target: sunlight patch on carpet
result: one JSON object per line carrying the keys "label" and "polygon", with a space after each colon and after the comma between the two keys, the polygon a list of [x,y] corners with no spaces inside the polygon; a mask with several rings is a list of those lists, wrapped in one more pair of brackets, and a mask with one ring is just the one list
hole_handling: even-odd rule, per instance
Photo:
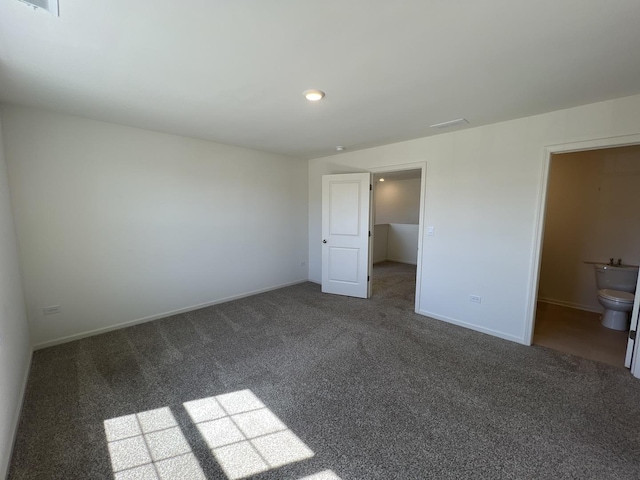
{"label": "sunlight patch on carpet", "polygon": [[205,398],[184,403],[185,408],[211,450],[214,457],[230,480],[236,480],[310,458],[314,456],[314,452],[301,440],[249,390],[242,390],[222,395]]}
{"label": "sunlight patch on carpet", "polygon": [[104,425],[115,480],[174,480],[178,479],[207,480],[198,462],[171,411],[167,406],[157,409],[105,420]]}
{"label": "sunlight patch on carpet", "polygon": [[[249,389],[185,402],[183,406],[215,459],[229,480],[237,480],[311,458],[315,453],[296,435]],[[203,471],[169,406],[105,420],[104,427],[115,480],[207,480]],[[300,480],[341,480],[330,469],[307,477]]]}

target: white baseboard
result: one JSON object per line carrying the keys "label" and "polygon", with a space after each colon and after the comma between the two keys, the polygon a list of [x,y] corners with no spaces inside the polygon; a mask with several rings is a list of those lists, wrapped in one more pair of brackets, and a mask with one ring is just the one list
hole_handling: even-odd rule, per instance
{"label": "white baseboard", "polygon": [[231,296],[171,311],[123,322],[117,324],[88,331],[36,344],[33,348],[37,350],[61,344],[104,333],[171,316],[231,301],[290,286],[307,282],[307,279],[302,279],[291,282]]}
{"label": "white baseboard", "polygon": [[572,302],[568,302],[560,300],[540,297],[538,297],[537,301],[545,303],[557,305],[572,308],[590,312],[601,313],[603,312],[603,308],[599,308],[588,305],[577,304]]}
{"label": "white baseboard", "polygon": [[20,390],[20,400],[16,408],[10,428],[12,441],[6,466],[7,470],[2,478],[8,478],[10,464],[17,439],[17,432],[19,423],[21,416],[26,394],[26,390],[33,359],[33,348],[30,349],[29,362],[25,370]]}
{"label": "white baseboard", "polygon": [[416,313],[432,318],[466,328],[496,337],[507,340],[524,345],[529,345],[525,341],[524,337],[519,337],[499,331],[480,326],[430,312],[423,310],[421,310]]}

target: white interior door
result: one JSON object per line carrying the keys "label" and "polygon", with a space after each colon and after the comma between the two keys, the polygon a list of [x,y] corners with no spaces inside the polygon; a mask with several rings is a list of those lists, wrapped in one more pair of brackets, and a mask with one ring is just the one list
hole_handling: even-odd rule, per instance
{"label": "white interior door", "polygon": [[[639,344],[635,340],[638,327],[640,304],[640,274],[637,281],[637,283],[634,304],[631,316],[631,321],[626,354],[625,359],[625,365],[627,368],[631,368],[633,357],[638,357],[636,344]],[[632,372],[636,377],[640,377],[640,370],[637,364],[633,368]],[[633,363],[637,363],[635,360]]]}
{"label": "white interior door", "polygon": [[369,278],[369,269],[371,194],[371,173],[356,173],[350,174],[324,175],[322,187],[322,292],[364,298],[370,297]]}

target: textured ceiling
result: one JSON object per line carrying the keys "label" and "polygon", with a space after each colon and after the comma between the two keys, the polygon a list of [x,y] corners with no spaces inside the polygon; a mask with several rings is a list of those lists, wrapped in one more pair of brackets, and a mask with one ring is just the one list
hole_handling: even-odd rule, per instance
{"label": "textured ceiling", "polygon": [[[428,125],[465,116],[475,126],[640,93],[640,0],[539,0],[535,1],[491,0],[340,1],[272,0],[187,0],[180,2],[108,0],[60,0],[60,18],[33,10],[16,0],[0,0],[0,101],[35,106],[101,120],[307,158],[331,155],[338,144],[352,150],[441,133]],[[305,101],[301,92],[312,87],[326,91],[326,98],[316,105]]]}

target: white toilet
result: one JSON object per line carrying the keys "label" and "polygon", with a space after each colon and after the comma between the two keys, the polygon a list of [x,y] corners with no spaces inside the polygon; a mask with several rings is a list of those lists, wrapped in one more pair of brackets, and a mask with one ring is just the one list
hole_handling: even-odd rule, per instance
{"label": "white toilet", "polygon": [[602,325],[613,330],[627,330],[629,327],[629,312],[632,311],[635,297],[633,293],[635,291],[638,274],[638,266],[618,266],[599,264],[594,264],[598,291],[598,301],[605,308],[601,321]]}

